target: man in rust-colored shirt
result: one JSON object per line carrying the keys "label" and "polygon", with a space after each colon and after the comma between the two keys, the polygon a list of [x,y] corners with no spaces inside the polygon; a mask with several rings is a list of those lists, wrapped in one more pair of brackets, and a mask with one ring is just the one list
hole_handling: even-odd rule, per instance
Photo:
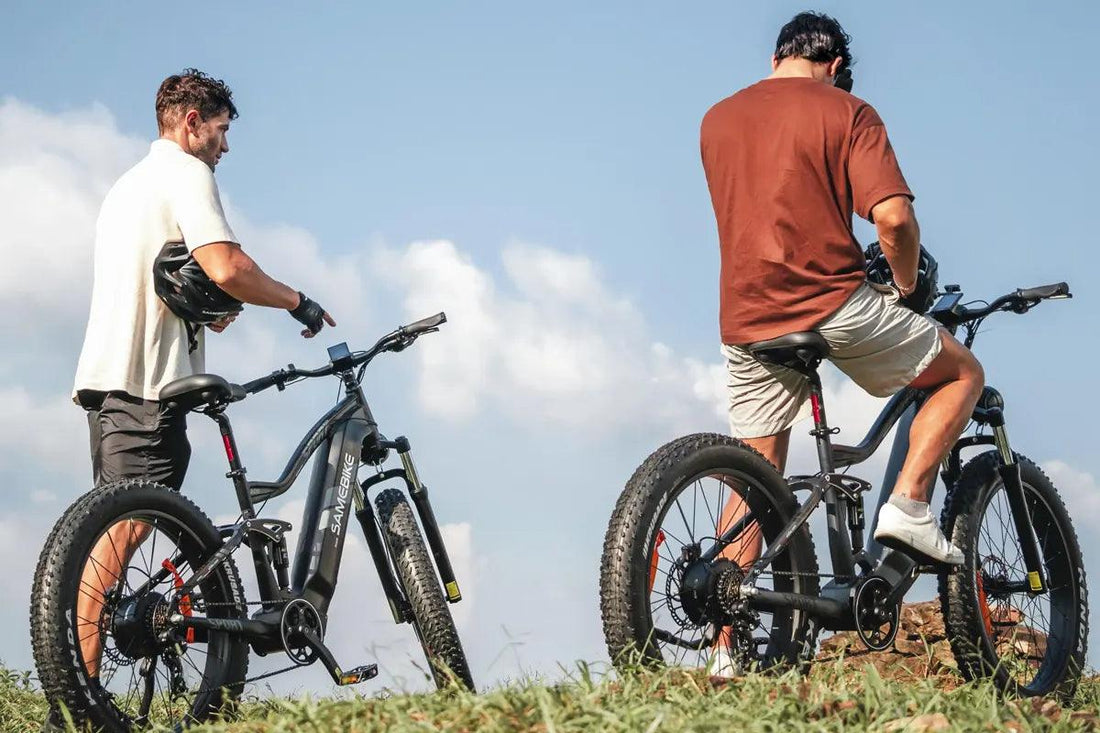
{"label": "man in rust-colored shirt", "polygon": [[[731,432],[784,471],[791,425],[809,414],[807,378],[788,368],[758,362],[745,346],[796,332],[816,331],[829,343],[830,360],[868,392],[885,397],[909,385],[933,391],[912,423],[909,452],[889,503],[882,508],[874,537],[940,563],[958,564],[962,554],[946,540],[927,506],[938,466],[963,429],[983,388],[983,370],[971,353],[928,318],[898,303],[916,287],[920,246],[912,194],[900,170],[881,118],[869,104],[851,94],[849,38],[836,20],[823,14],[801,13],[780,31],[769,77],[716,104],[706,113],[701,126],[701,155],[716,218],[721,252],[720,327],[729,374]],[[853,212],[873,222],[896,281],[892,288],[866,282],[864,256],[851,228]],[[760,553],[759,532],[755,541],[732,545],[722,554],[745,566]],[[736,492],[723,509],[719,531],[746,512]],[[720,674],[729,657],[720,642],[715,651]]]}

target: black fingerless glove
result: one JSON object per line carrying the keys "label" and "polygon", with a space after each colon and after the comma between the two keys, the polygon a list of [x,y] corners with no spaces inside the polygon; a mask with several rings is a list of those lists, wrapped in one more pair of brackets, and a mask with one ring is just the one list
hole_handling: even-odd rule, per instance
{"label": "black fingerless glove", "polygon": [[316,334],[323,328],[324,324],[323,316],[325,312],[322,306],[309,298],[299,291],[300,301],[299,305],[295,308],[289,311],[290,315],[307,327],[311,333]]}

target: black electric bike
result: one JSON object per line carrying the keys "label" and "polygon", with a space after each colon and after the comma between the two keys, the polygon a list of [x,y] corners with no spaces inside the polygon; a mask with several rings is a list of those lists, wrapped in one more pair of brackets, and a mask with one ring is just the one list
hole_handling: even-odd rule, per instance
{"label": "black electric bike", "polygon": [[[854,630],[869,649],[887,649],[899,630],[901,600],[922,571],[938,572],[940,597],[947,632],[959,669],[966,678],[991,677],[1002,691],[1022,695],[1072,695],[1085,663],[1088,621],[1087,592],[1080,548],[1069,516],[1052,483],[1035,464],[1011,449],[1005,425],[1004,400],[994,388],[986,387],[972,416],[976,434],[961,437],[943,463],[941,475],[949,493],[940,521],[945,534],[964,554],[965,562],[955,569],[930,566],[929,559],[864,541],[863,495],[872,484],[842,472],[872,456],[895,423],[899,425],[876,507],[886,503],[908,451],[909,426],[928,393],[907,387],[888,402],[862,442],[858,446],[832,445],[817,367],[830,351],[820,334],[802,331],[748,347],[759,360],[797,370],[809,381],[820,472],[784,479],[772,464],[739,440],[716,434],[694,434],[672,441],[653,453],[637,470],[616,503],[605,538],[600,581],[603,626],[610,656],[621,667],[642,663],[705,667],[717,643],[724,644],[739,670],[809,667],[819,629]],[[997,311],[1026,312],[1044,300],[1071,297],[1067,284],[1062,283],[1012,292],[987,304],[963,304],[959,286],[948,286],[928,315],[953,332],[963,328],[970,349],[983,319]],[[832,574],[820,573],[807,519],[824,501]],[[962,464],[962,450],[986,444],[994,448]]]}
{"label": "black electric bike", "polygon": [[[42,552],[34,580],[31,604],[32,647],[43,689],[52,702],[64,704],[76,721],[117,732],[155,723],[182,728],[231,709],[246,683],[320,661],[338,685],[352,685],[377,675],[375,663],[344,670],[324,642],[329,604],[333,596],[349,518],[353,513],[362,528],[395,623],[411,622],[439,688],[454,683],[475,688],[448,605],[462,599],[425,487],[415,469],[408,439],[386,440],[379,431],[361,387],[366,367],[380,353],[402,351],[423,334],[437,331],[446,320],[443,313],[394,330],[368,350],[352,353],[345,343],[329,348],[330,364],[312,371],[289,366],[241,386],[209,373],[172,381],[159,395],[170,409],[199,411],[218,423],[241,515],[234,524],[216,527],[190,499],[163,486],[142,480],[100,486],[76,501],[55,525]],[[273,482],[248,481],[226,412],[227,405],[274,386],[281,390],[300,379],[337,375],[344,385],[344,397],[314,425],[296,448],[280,478]],[[258,516],[257,506],[288,491],[313,453],[317,453],[292,568],[286,545],[287,522]],[[232,555],[242,544],[251,551],[260,599],[247,602]],[[247,680],[248,647],[258,654],[285,653],[291,666]],[[415,507],[415,515],[400,487],[378,492],[373,509],[367,491],[387,481],[400,481]],[[382,468],[392,450],[400,458],[401,468]],[[365,481],[357,478],[361,464],[375,469]]]}

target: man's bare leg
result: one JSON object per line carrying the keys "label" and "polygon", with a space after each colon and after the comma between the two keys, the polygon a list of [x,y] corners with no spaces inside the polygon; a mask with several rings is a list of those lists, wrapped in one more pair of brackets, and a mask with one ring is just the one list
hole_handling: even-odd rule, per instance
{"label": "man's bare leg", "polygon": [[[742,439],[742,441],[759,452],[782,473],[784,471],[789,447],[790,428],[778,434],[764,437]],[[762,542],[758,527],[745,531],[742,538],[726,547],[720,555],[737,563],[743,567],[759,558]],[[720,536],[731,525],[742,518],[747,511],[747,506],[739,494],[733,492],[723,507],[716,536]]]}
{"label": "man's bare leg", "polygon": [[944,535],[931,513],[928,502],[935,482],[937,470],[968,423],[984,385],[984,372],[974,356],[948,333],[941,330],[942,350],[933,363],[911,384],[931,392],[911,425],[909,450],[890,499],[880,510],[873,536],[879,543],[905,551],[912,550],[934,561],[951,565],[961,563],[964,555]]}
{"label": "man's bare leg", "polygon": [[[744,530],[738,540],[732,542],[720,553],[720,557],[731,560],[743,568],[751,565],[760,556],[762,547],[762,537],[758,525],[754,523]],[[778,434],[764,437],[742,439],[742,441],[759,452],[783,474],[789,448],[790,428]],[[748,511],[748,507],[741,495],[731,489],[731,494],[722,510],[715,536],[720,536],[725,530],[743,517]],[[716,646],[729,648],[731,642],[730,635],[730,628],[726,627],[722,631]]]}
{"label": "man's bare leg", "polygon": [[115,524],[98,540],[91,553],[83,571],[76,605],[77,623],[77,634],[88,675],[98,677],[102,650],[99,628],[99,619],[102,611],[104,595],[119,579],[138,547],[150,535],[151,525],[140,521],[126,520]]}
{"label": "man's bare leg", "polygon": [[980,364],[971,352],[946,331],[941,331],[942,350],[925,371],[912,383],[913,387],[934,390],[919,411],[910,428],[910,443],[906,460],[897,479],[893,495],[928,503],[939,466],[966,427],[984,387],[984,373]]}

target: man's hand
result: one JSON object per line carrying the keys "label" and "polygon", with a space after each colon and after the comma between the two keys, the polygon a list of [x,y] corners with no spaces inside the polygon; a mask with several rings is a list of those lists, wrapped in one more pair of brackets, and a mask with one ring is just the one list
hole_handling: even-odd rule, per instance
{"label": "man's hand", "polygon": [[320,305],[299,291],[299,304],[288,312],[307,328],[301,332],[303,337],[311,338],[321,331],[326,323],[330,326],[335,326],[336,322]]}
{"label": "man's hand", "polygon": [[233,315],[226,318],[207,325],[208,328],[216,333],[220,333],[226,329],[230,324],[236,320],[236,315]]}

